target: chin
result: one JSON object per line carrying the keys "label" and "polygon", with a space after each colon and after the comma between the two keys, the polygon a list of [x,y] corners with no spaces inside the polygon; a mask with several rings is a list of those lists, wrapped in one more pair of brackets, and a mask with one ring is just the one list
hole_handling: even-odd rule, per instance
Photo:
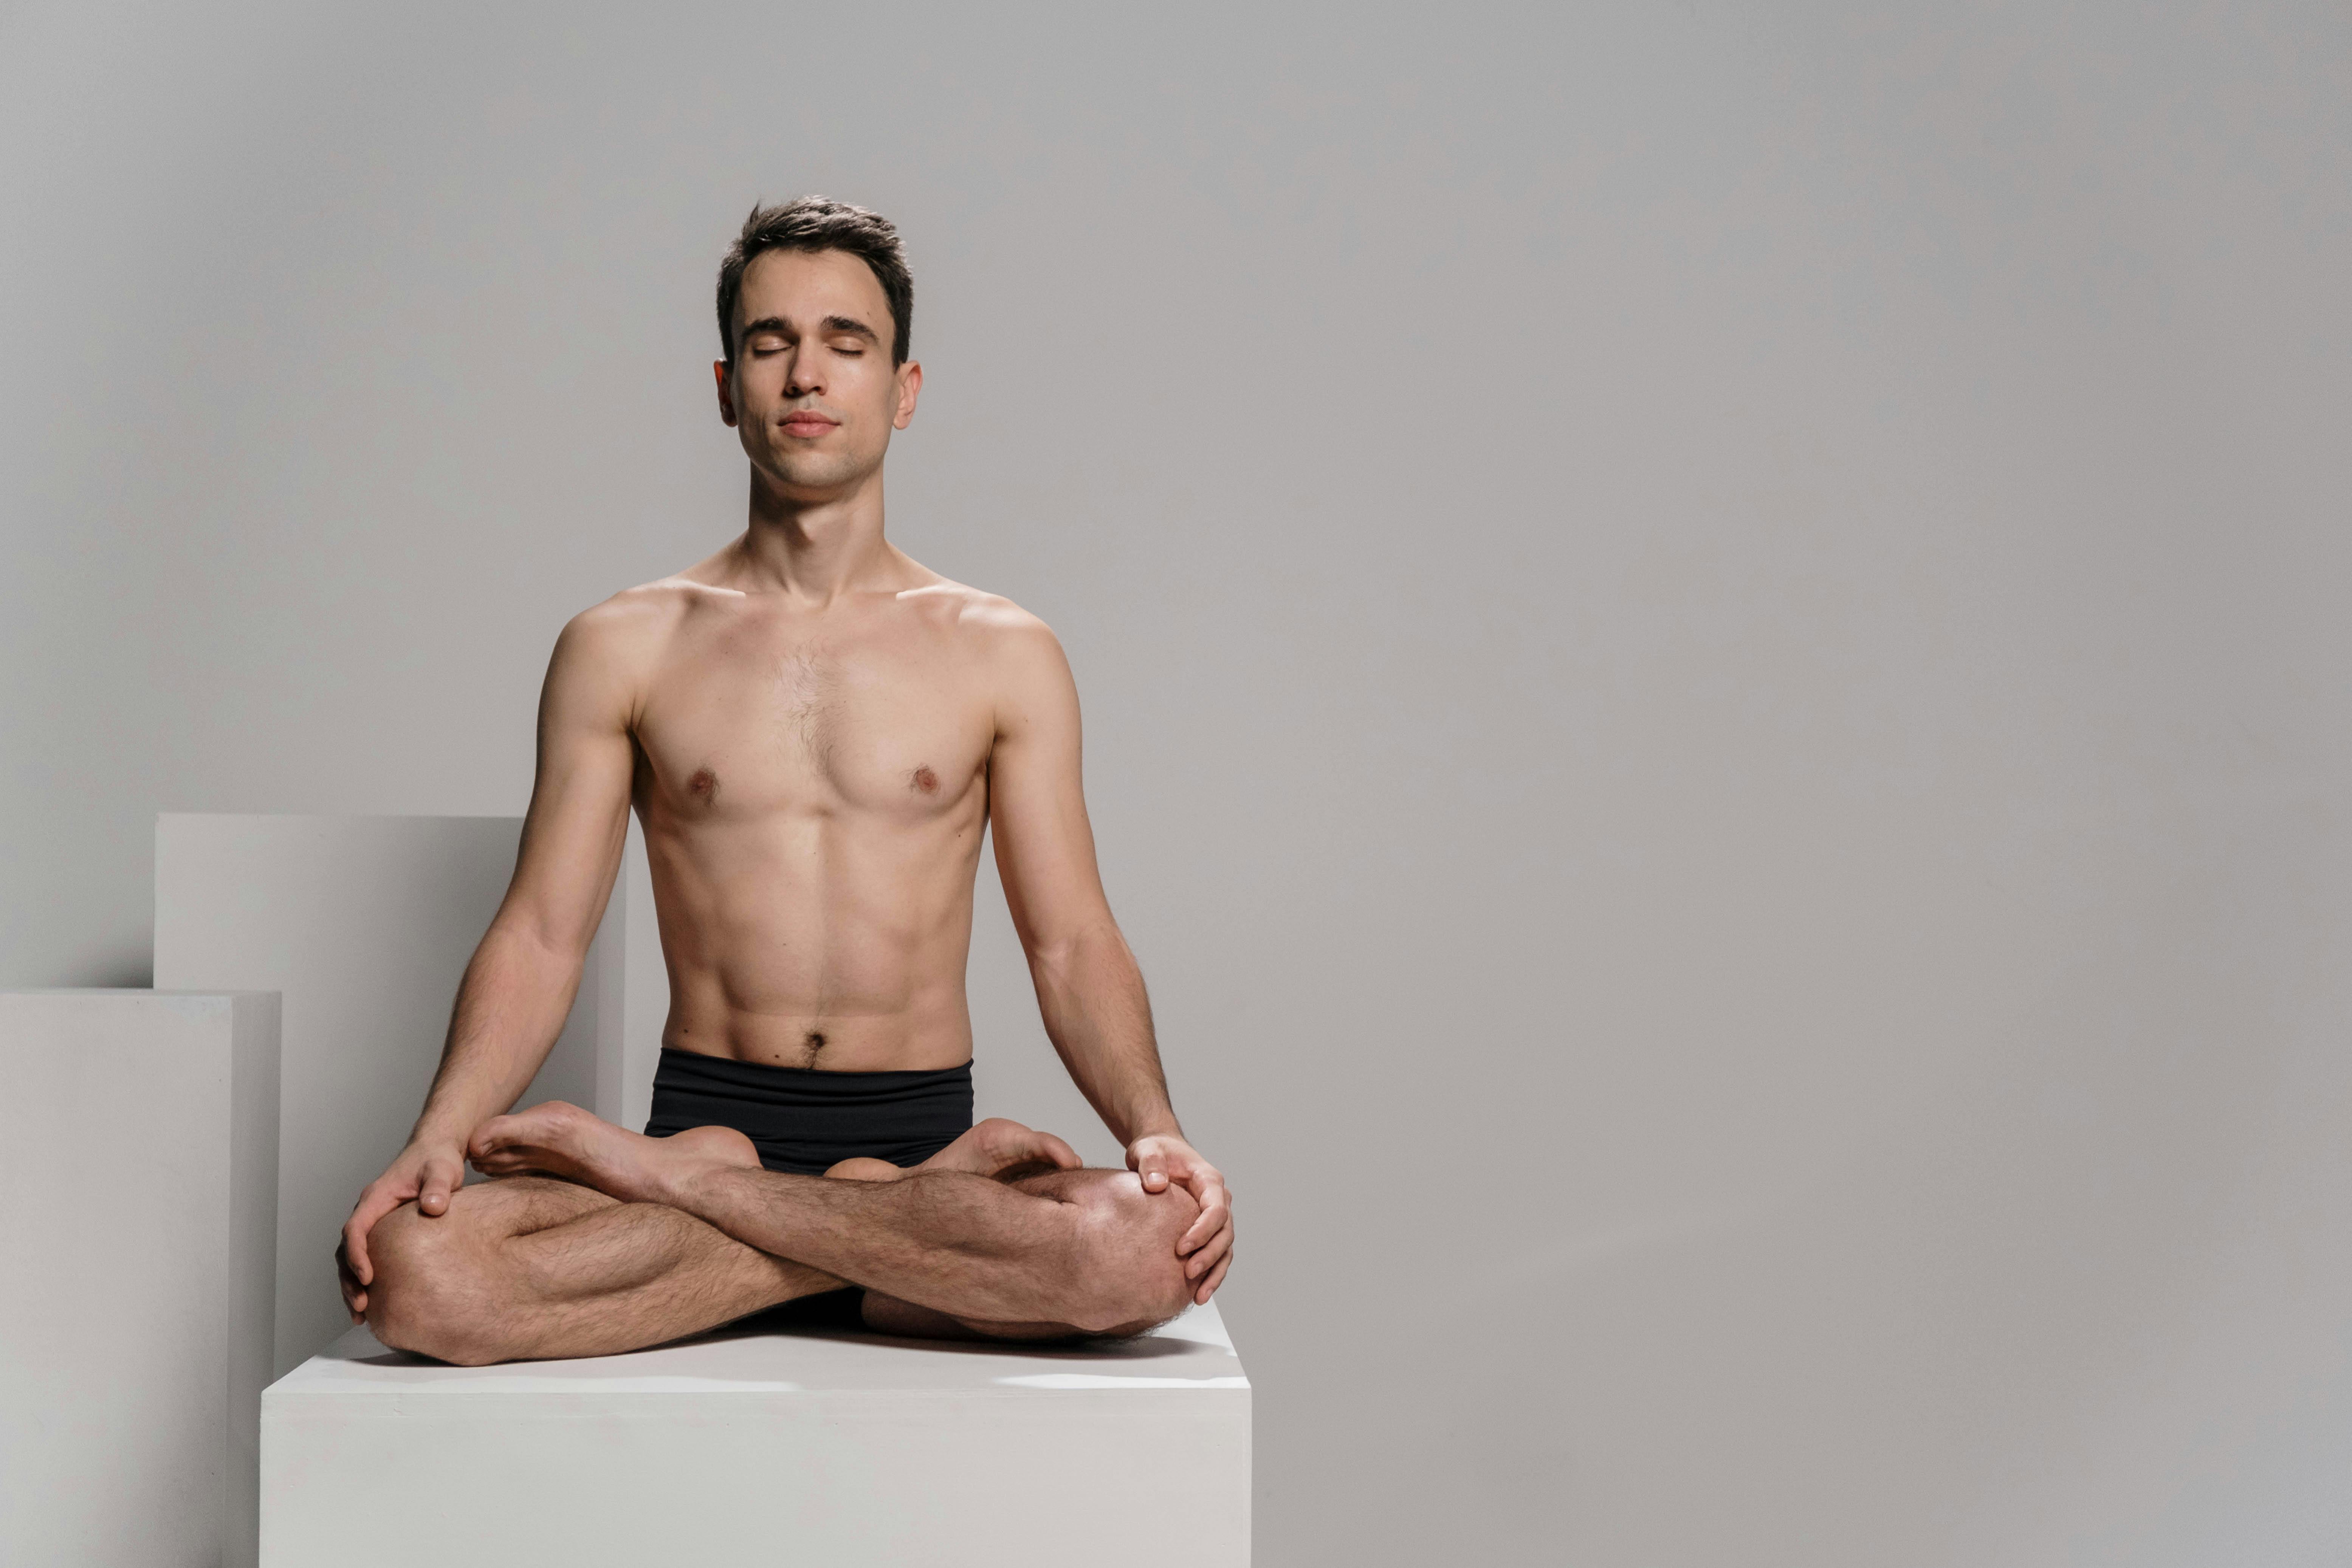
{"label": "chin", "polygon": [[829,489],[845,486],[860,477],[866,468],[854,458],[846,455],[793,454],[777,456],[771,469],[787,485],[799,489]]}

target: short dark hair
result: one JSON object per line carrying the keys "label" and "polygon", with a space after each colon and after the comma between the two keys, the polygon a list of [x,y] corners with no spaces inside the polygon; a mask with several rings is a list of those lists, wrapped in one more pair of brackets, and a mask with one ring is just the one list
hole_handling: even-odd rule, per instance
{"label": "short dark hair", "polygon": [[755,205],[720,265],[716,310],[726,363],[731,365],[736,358],[732,317],[748,264],[763,250],[789,249],[811,252],[839,250],[856,256],[869,266],[887,299],[894,323],[893,365],[904,364],[908,355],[913,286],[898,231],[887,219],[869,210],[812,195],[773,206]]}

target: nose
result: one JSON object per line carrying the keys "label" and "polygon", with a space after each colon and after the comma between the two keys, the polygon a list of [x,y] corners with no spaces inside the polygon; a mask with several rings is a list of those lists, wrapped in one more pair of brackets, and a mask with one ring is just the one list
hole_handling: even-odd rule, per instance
{"label": "nose", "polygon": [[793,398],[822,393],[824,385],[818,362],[822,356],[796,349],[792,355],[783,389],[785,396]]}

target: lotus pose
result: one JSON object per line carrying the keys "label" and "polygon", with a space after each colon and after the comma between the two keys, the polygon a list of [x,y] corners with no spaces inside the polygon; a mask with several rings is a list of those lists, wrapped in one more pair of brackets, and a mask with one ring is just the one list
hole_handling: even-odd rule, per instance
{"label": "lotus pose", "polygon": [[[751,460],[747,530],[708,561],[581,613],[558,637],[541,700],[536,780],[511,887],[464,975],[439,1070],[406,1147],[359,1198],[337,1253],[346,1304],[388,1344],[455,1362],[591,1355],[661,1343],[800,1297],[894,1333],[1027,1337],[1134,1332],[1211,1297],[1232,1264],[1233,1224],[1223,1177],[1187,1143],[1170,1106],[1140,975],[1103,896],[1081,787],[1078,701],[1064,654],[1046,626],[1005,600],[943,579],[884,538],[883,464],[891,433],[912,420],[923,374],[908,353],[911,289],[895,230],[876,214],[812,197],[753,212],[719,272],[718,406]],[[640,1134],[558,1102],[509,1114],[560,1033],[620,862],[631,806],[642,823],[672,993],[648,1126]],[[971,1033],[963,988],[978,856],[988,828],[1049,1036],[1083,1093],[1126,1147],[1128,1170],[1085,1170],[1064,1141],[1004,1120],[971,1124]],[[467,1160],[495,1180],[460,1186]]]}

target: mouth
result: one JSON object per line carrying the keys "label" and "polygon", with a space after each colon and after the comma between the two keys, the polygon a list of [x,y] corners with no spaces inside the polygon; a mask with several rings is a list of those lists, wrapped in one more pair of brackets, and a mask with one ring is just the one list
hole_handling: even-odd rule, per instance
{"label": "mouth", "polygon": [[787,436],[803,438],[814,438],[822,437],[838,427],[838,421],[813,411],[794,411],[784,417],[778,427]]}

